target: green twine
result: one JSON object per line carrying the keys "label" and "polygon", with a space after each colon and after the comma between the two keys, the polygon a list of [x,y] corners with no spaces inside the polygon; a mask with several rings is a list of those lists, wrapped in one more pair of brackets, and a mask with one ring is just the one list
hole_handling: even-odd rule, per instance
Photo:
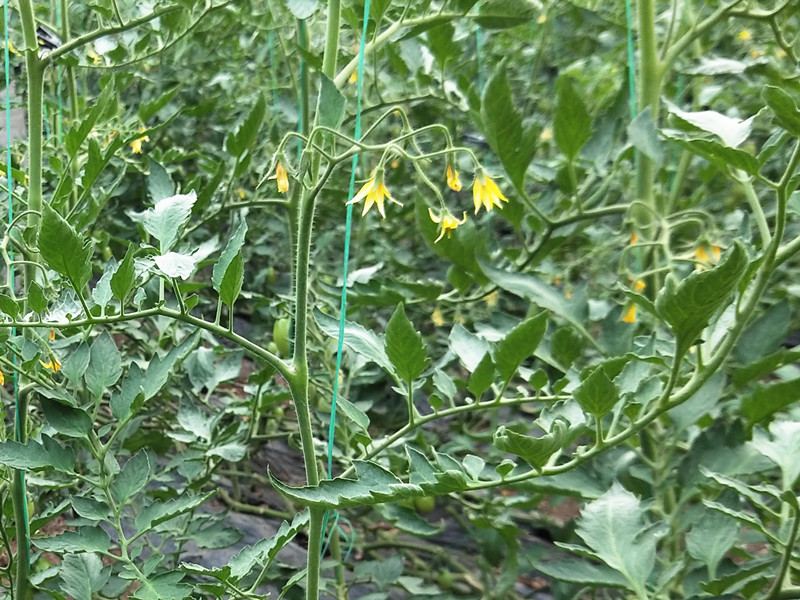
{"label": "green twine", "polygon": [[[4,38],[5,44],[4,55],[6,99],[5,104],[5,119],[7,150],[6,157],[8,200],[8,213],[9,235],[11,225],[13,221],[13,188],[11,138],[11,116],[10,112],[11,96],[9,34],[8,22],[9,6],[8,0],[4,0]],[[22,441],[23,437],[22,433],[21,416],[19,409],[19,379],[17,371],[17,358],[15,353],[13,359],[14,372],[13,379],[15,406],[15,426],[17,439]],[[18,470],[14,473],[18,479],[23,498],[22,507],[26,530],[29,526],[29,518],[27,506],[27,496],[24,471]],[[12,295],[15,287],[14,244],[9,244],[9,284]],[[17,560],[25,560],[30,565],[30,541],[29,530],[24,536],[25,546],[23,553],[18,550]],[[16,327],[12,327],[12,336],[16,336]],[[21,538],[18,531],[17,540]]]}
{"label": "green twine", "polygon": [[627,38],[628,63],[629,71],[629,92],[631,112],[631,118],[634,119],[637,114],[636,89],[635,78],[635,58],[632,19],[632,11],[631,0],[626,0],[626,16]]}

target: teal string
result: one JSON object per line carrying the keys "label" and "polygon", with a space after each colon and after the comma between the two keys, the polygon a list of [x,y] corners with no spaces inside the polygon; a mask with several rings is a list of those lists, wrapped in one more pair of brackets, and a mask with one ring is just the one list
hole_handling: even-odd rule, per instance
{"label": "teal string", "polygon": [[[6,101],[5,106],[5,120],[7,149],[6,158],[7,176],[9,236],[10,234],[10,227],[13,221],[13,188],[11,138],[11,116],[10,112],[11,98],[9,37],[8,19],[9,9],[8,0],[4,0],[4,39],[5,43],[4,54]],[[13,381],[15,404],[15,425],[17,440],[23,440],[22,432],[21,417],[19,410],[19,380],[17,370],[17,358],[15,353],[13,359]],[[23,497],[23,512],[26,530],[29,526],[29,518],[26,499],[27,495],[24,471],[18,470],[14,473],[18,479]],[[10,291],[13,298],[15,287],[14,245],[9,243],[9,283]],[[26,543],[23,551],[18,551],[17,560],[24,560],[30,565],[30,555],[29,532],[24,537]],[[12,327],[12,336],[16,336],[16,327]],[[19,541],[20,536],[18,531],[17,537]]]}
{"label": "teal string", "polygon": [[[328,459],[327,468],[328,478],[332,478],[332,463],[339,382],[339,374],[341,367],[346,316],[347,283],[352,221],[353,205],[347,203],[346,214],[345,235],[343,255],[343,274],[336,365],[334,376],[332,401],[328,440]],[[358,66],[358,72],[354,140],[359,141],[361,136],[362,91],[365,47],[370,6],[370,0],[366,0],[364,5],[363,28],[360,43]],[[354,195],[355,180],[359,154],[357,153],[352,157],[351,175],[349,185],[348,200],[352,199]]]}
{"label": "teal string", "polygon": [[637,114],[636,87],[635,80],[635,60],[634,41],[632,21],[632,11],[631,0],[626,0],[626,16],[627,38],[628,63],[629,71],[629,93],[631,113],[631,118],[634,119]]}

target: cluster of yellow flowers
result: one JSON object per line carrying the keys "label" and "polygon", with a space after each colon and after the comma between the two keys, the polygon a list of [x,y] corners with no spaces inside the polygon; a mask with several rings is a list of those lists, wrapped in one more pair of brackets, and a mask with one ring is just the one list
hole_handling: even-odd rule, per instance
{"label": "cluster of yellow flowers", "polygon": [[[382,218],[386,219],[385,204],[386,199],[402,207],[402,203],[393,197],[385,186],[383,167],[378,166],[367,181],[347,204],[355,204],[364,201],[362,215],[366,215],[375,205]],[[478,166],[473,183],[473,201],[476,215],[482,206],[489,212],[495,207],[502,209],[502,202],[509,202],[492,178],[488,176],[482,167]],[[440,241],[446,234],[449,239],[452,232],[466,222],[466,210],[460,219],[453,215],[443,204],[438,213],[429,207],[429,215],[432,221],[440,226],[440,233],[435,242]],[[275,174],[270,178],[276,180],[277,188],[280,193],[286,193],[289,188],[288,174],[280,161],[276,161]],[[446,179],[448,187],[455,192],[461,191],[462,187],[458,171],[449,163],[446,169]]]}

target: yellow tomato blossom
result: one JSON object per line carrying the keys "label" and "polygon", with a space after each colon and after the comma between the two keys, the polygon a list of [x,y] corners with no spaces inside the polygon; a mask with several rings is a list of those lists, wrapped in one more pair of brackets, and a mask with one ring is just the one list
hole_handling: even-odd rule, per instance
{"label": "yellow tomato blossom", "polygon": [[745,29],[741,30],[737,37],[739,41],[748,41],[752,38],[751,34],[748,29]]}
{"label": "yellow tomato blossom", "polygon": [[639,238],[636,232],[631,232],[630,237],[630,245],[634,245],[638,243],[639,239]]}
{"label": "yellow tomato blossom", "polygon": [[373,205],[376,205],[381,216],[385,219],[385,215],[384,200],[387,199],[396,204],[402,206],[402,204],[393,198],[383,183],[383,172],[376,169],[372,174],[370,178],[362,187],[359,191],[347,204],[354,204],[359,202],[365,200],[362,216],[367,214]]}
{"label": "yellow tomato blossom", "polygon": [[279,160],[276,165],[276,178],[278,190],[281,193],[285,193],[288,191],[289,187],[287,172]]}
{"label": "yellow tomato blossom", "polygon": [[446,322],[444,318],[440,309],[436,307],[431,315],[431,320],[435,327],[439,327],[443,326]]}
{"label": "yellow tomato blossom", "polygon": [[[134,140],[129,144],[134,154],[142,154],[142,146],[143,142],[149,142],[150,140],[149,136],[145,135]],[[142,133],[146,130],[144,128],[140,128],[139,132]]]}
{"label": "yellow tomato blossom", "polygon": [[498,305],[499,299],[499,293],[495,290],[485,296],[483,300],[486,304],[488,308],[493,309]]}
{"label": "yellow tomato blossom", "polygon": [[55,330],[51,328],[49,332],[49,341],[52,342],[55,340],[56,334],[55,335]]}
{"label": "yellow tomato blossom", "polygon": [[553,138],[553,132],[552,128],[548,127],[545,127],[541,132],[539,137],[540,141],[546,142]]}
{"label": "yellow tomato blossom", "polygon": [[479,168],[475,175],[475,179],[473,185],[473,196],[475,211],[476,215],[479,211],[480,207],[484,206],[487,211],[491,211],[495,205],[502,209],[502,205],[499,201],[509,202],[492,179],[483,170]]}
{"label": "yellow tomato blossom", "polygon": [[0,385],[4,385],[5,383],[5,379],[4,375],[1,370],[0,373]]}
{"label": "yellow tomato blossom", "polygon": [[449,163],[446,170],[446,177],[448,186],[454,191],[458,192],[462,190],[462,185],[460,181],[458,171],[453,168]]}
{"label": "yellow tomato blossom", "polygon": [[646,288],[646,284],[644,281],[640,280],[636,280],[634,284],[634,288],[636,292],[641,292]]}
{"label": "yellow tomato blossom", "polygon": [[440,224],[441,230],[438,238],[436,238],[435,243],[441,240],[446,234],[448,238],[451,236],[452,231],[466,222],[466,212],[464,212],[461,220],[459,220],[447,210],[440,216],[436,215],[430,207],[429,209],[429,216],[434,223]]}
{"label": "yellow tomato blossom", "polygon": [[631,304],[626,313],[622,316],[622,321],[628,323],[635,323],[636,319],[636,304]]}
{"label": "yellow tomato blossom", "polygon": [[40,364],[45,368],[52,371],[53,373],[57,373],[61,368],[61,364],[57,358],[53,357],[51,360],[46,363],[40,360]]}
{"label": "yellow tomato blossom", "polygon": [[702,270],[719,262],[722,250],[719,246],[715,245],[708,246],[704,245],[700,245],[694,252],[694,257],[697,262],[695,266],[695,270]]}
{"label": "yellow tomato blossom", "polygon": [[358,74],[357,70],[354,70],[351,74],[348,80],[348,83],[352,85],[353,84],[357,83],[358,79]]}
{"label": "yellow tomato blossom", "polygon": [[546,14],[541,14],[537,19],[537,23],[539,24],[543,24],[547,21],[547,17]]}

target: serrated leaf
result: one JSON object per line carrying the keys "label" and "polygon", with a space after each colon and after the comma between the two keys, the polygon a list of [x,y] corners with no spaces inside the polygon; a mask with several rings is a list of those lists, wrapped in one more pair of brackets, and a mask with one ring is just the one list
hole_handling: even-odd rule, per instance
{"label": "serrated leaf", "polygon": [[42,207],[42,217],[38,237],[38,247],[42,257],[48,266],[61,275],[67,278],[78,294],[89,280],[91,276],[91,264],[92,248],[90,242],[82,238],[69,223],[48,204],[44,203]]}
{"label": "serrated leaf", "polygon": [[692,126],[719,138],[725,146],[732,148],[738,147],[749,137],[752,127],[753,117],[746,120],[742,120],[724,115],[715,111],[710,110],[694,112],[685,112],[670,104],[669,112],[680,120]]}
{"label": "serrated leaf", "polygon": [[19,303],[15,300],[4,294],[0,294],[0,312],[6,315],[12,319],[16,318],[20,312],[21,309]]}
{"label": "serrated leaf", "polygon": [[656,297],[655,306],[659,314],[670,326],[676,338],[676,357],[682,357],[695,342],[713,315],[727,303],[748,266],[747,252],[741,242],[737,240],[731,250],[718,266],[712,269],[703,271],[695,271],[678,284],[671,274]]}
{"label": "serrated leaf", "polygon": [[75,458],[74,451],[68,447],[62,447],[46,435],[42,435],[42,443],[30,439],[25,445],[11,440],[0,443],[0,463],[13,468],[29,471],[33,471],[52,468],[57,471],[72,474],[74,470]]}
{"label": "serrated leaf", "polygon": [[672,130],[662,130],[662,134],[669,140],[674,142],[692,153],[701,157],[720,168],[725,173],[729,167],[740,169],[748,174],[759,177],[760,165],[756,157],[743,150],[727,146],[715,140],[699,138],[689,134]]}
{"label": "serrated leaf", "polygon": [[126,503],[147,484],[153,472],[153,466],[148,455],[145,451],[140,451],[129,459],[115,478],[110,488],[110,491],[117,504],[121,505]]}
{"label": "serrated leaf", "polygon": [[135,594],[135,600],[183,600],[188,597],[192,590],[192,586],[180,582],[184,578],[184,573],[174,571],[170,571],[151,578],[139,579],[141,583]]}
{"label": "serrated leaf", "polygon": [[60,534],[47,538],[36,538],[30,541],[40,549],[47,552],[108,552],[111,540],[107,532],[98,526],[79,527],[77,531],[66,531]]}
{"label": "serrated leaf", "polygon": [[618,390],[605,371],[603,365],[598,365],[573,393],[575,398],[585,412],[593,415],[597,418],[601,418],[610,412],[619,398]]}
{"label": "serrated leaf", "polygon": [[576,533],[598,557],[610,567],[620,572],[639,597],[647,597],[646,586],[655,565],[656,538],[651,535],[641,535],[645,528],[644,511],[638,499],[616,482],[611,488],[601,497],[585,506],[578,521]]}
{"label": "serrated leaf", "polygon": [[741,412],[751,426],[772,415],[776,412],[796,402],[800,394],[800,378],[779,382],[757,388],[750,394],[741,398]]}
{"label": "serrated leaf", "polygon": [[403,532],[419,537],[430,537],[440,534],[444,528],[444,523],[437,526],[430,523],[421,517],[414,511],[408,508],[395,504],[380,504],[377,508],[382,518],[394,527]]}
{"label": "serrated leaf", "polygon": [[105,570],[101,558],[95,554],[87,553],[74,554],[70,553],[63,557],[59,571],[62,582],[61,590],[75,600],[92,600],[93,594],[103,588],[110,576],[110,570]]}
{"label": "serrated leaf", "polygon": [[209,492],[205,494],[194,496],[186,494],[166,501],[162,501],[156,500],[144,508],[135,519],[135,524],[138,532],[143,533],[162,523],[181,515],[194,510],[202,504],[212,496],[215,492]]}
{"label": "serrated leaf", "polygon": [[792,421],[776,421],[770,425],[768,434],[759,428],[754,431],[751,444],[760,453],[768,458],[780,468],[782,476],[782,490],[790,490],[800,475],[800,423]]}
{"label": "serrated leaf", "polygon": [[220,298],[223,303],[232,309],[235,302],[239,296],[243,285],[244,269],[243,257],[240,251],[230,262],[220,285]]}
{"label": "serrated leaf", "polygon": [[604,565],[597,565],[584,561],[565,559],[555,561],[537,561],[533,563],[536,570],[555,580],[595,587],[603,587],[624,588],[627,584],[624,578],[616,571]]}
{"label": "serrated leaf", "polygon": [[420,375],[428,363],[427,348],[420,333],[416,331],[413,325],[406,316],[403,304],[398,305],[387,325],[384,343],[387,356],[392,363],[399,378],[409,384]]}
{"label": "serrated leaf", "polygon": [[105,391],[116,383],[122,374],[121,356],[114,341],[107,331],[103,331],[92,343],[90,353],[90,361],[84,377],[87,388],[96,400],[102,397]]}
{"label": "serrated leaf", "polygon": [[363,431],[368,434],[370,421],[369,416],[354,404],[345,398],[340,396],[337,400],[337,405],[344,415],[354,423]]}
{"label": "serrated leaf", "polygon": [[[169,103],[179,90],[180,86],[176,86],[151,101],[144,101],[139,104],[138,111],[139,121],[144,122],[153,116]],[[171,190],[168,195],[173,193]]]}
{"label": "serrated leaf", "polygon": [[90,357],[90,348],[84,341],[79,346],[69,354],[62,364],[61,372],[71,383],[75,385],[80,381],[89,365]]}
{"label": "serrated leaf", "polygon": [[663,163],[664,153],[663,146],[658,134],[657,128],[652,116],[651,106],[647,106],[643,111],[638,114],[628,126],[627,130],[628,136],[633,146],[659,166]]}
{"label": "serrated leaf", "polygon": [[736,541],[738,537],[739,527],[735,521],[716,511],[706,511],[692,527],[686,535],[686,549],[691,556],[704,563],[707,567],[709,580],[716,580],[716,573],[719,563]]}
{"label": "serrated leaf", "polygon": [[40,402],[45,418],[48,424],[61,434],[69,437],[82,438],[86,438],[92,429],[92,420],[86,411],[79,408],[68,405],[46,397],[41,397]]}
{"label": "serrated leaf", "polygon": [[188,279],[194,272],[197,265],[198,259],[194,256],[182,254],[174,252],[167,252],[166,254],[158,256],[154,256],[153,259],[158,268],[167,276],[173,278],[180,278],[184,280]]}
{"label": "serrated leaf", "polygon": [[591,136],[592,131],[591,127],[592,121],[584,102],[577,93],[569,76],[562,75],[558,80],[556,86],[556,113],[554,119],[553,132],[556,143],[561,151],[572,161]]}
{"label": "serrated leaf", "polygon": [[450,348],[459,359],[462,365],[470,372],[474,371],[489,351],[489,343],[485,340],[470,332],[457,322],[451,330],[448,340]]}
{"label": "serrated leaf", "polygon": [[264,96],[260,93],[250,112],[236,129],[227,135],[225,143],[225,148],[228,153],[235,157],[240,158],[248,150],[250,146],[255,140],[257,136],[264,118],[266,106]]}
{"label": "serrated leaf", "polygon": [[762,94],[764,99],[773,112],[779,125],[794,136],[800,136],[800,112],[792,97],[787,92],[780,88],[774,86],[766,85]]}
{"label": "serrated leaf", "polygon": [[111,300],[113,296],[110,284],[111,280],[118,266],[115,260],[111,259],[106,265],[102,276],[92,291],[92,298],[97,306],[104,310],[107,305]]}
{"label": "serrated leaf", "polygon": [[543,312],[535,316],[525,320],[508,333],[504,338],[496,343],[494,347],[494,363],[504,382],[510,381],[523,361],[532,355],[543,338],[547,324],[547,313]]}
{"label": "serrated leaf", "polygon": [[[365,358],[376,363],[390,373],[394,373],[394,367],[384,349],[384,342],[381,336],[365,329],[360,324],[345,321],[343,344]],[[316,322],[324,333],[329,336],[338,339],[339,333],[339,321],[327,315],[315,308],[313,315]]]}
{"label": "serrated leaf", "polygon": [[213,447],[206,452],[206,456],[217,456],[229,462],[238,462],[247,455],[247,447],[239,442],[230,442],[225,444]]}
{"label": "serrated leaf", "polygon": [[135,275],[135,269],[134,256],[135,250],[133,244],[129,244],[124,258],[119,264],[117,269],[111,278],[111,289],[115,297],[119,300],[121,305],[124,305],[130,293],[134,289]]}
{"label": "serrated leaf", "polygon": [[214,266],[212,274],[212,284],[215,291],[220,292],[223,279],[231,263],[240,252],[243,245],[248,228],[245,219],[237,216],[233,231],[220,256],[219,260]]}
{"label": "serrated leaf", "polygon": [[166,170],[162,165],[149,157],[150,172],[147,178],[147,183],[148,193],[152,202],[155,203],[175,195],[175,186]]}
{"label": "serrated leaf", "polygon": [[491,385],[494,381],[495,369],[491,356],[487,353],[479,363],[470,376],[468,381],[467,390],[477,398],[481,396]]}
{"label": "serrated leaf", "polygon": [[558,420],[554,425],[554,430],[540,437],[527,436],[501,426],[496,430],[493,436],[493,443],[499,450],[513,454],[522,458],[537,470],[541,469],[555,453],[563,447],[564,441],[564,425]]}
{"label": "serrated leaf", "polygon": [[175,244],[181,230],[189,218],[193,206],[197,199],[195,192],[191,190],[190,194],[179,194],[159,200],[154,207],[147,210],[142,216],[142,222],[146,231],[160,242],[160,249],[162,254],[169,252]]}
{"label": "serrated leaf", "polygon": [[111,516],[111,508],[103,502],[90,498],[79,496],[73,496],[69,499],[75,512],[80,516],[87,519],[96,521],[105,520]]}
{"label": "serrated leaf", "polygon": [[345,112],[345,98],[339,90],[334,82],[324,75],[320,73],[321,83],[318,105],[320,126],[336,129],[340,128]]}
{"label": "serrated leaf", "polygon": [[514,27],[530,21],[539,13],[539,6],[532,0],[484,0],[479,9],[475,21],[482,27],[489,29],[502,29]]}
{"label": "serrated leaf", "polygon": [[29,309],[38,314],[41,314],[47,307],[48,302],[42,289],[37,282],[31,281],[28,287],[28,293],[27,300]]}
{"label": "serrated leaf", "polygon": [[536,149],[539,132],[533,125],[523,127],[522,116],[515,103],[506,72],[506,61],[499,65],[487,83],[482,95],[481,110],[481,119],[488,143],[501,160],[506,171],[517,188],[523,190],[526,170],[532,159]]}
{"label": "serrated leaf", "polygon": [[272,537],[264,539],[252,546],[246,546],[230,559],[229,564],[232,579],[238,581],[250,574],[257,563],[260,567],[269,565],[281,549],[287,545],[300,531],[304,530],[309,520],[309,511],[303,511],[295,516],[291,523],[283,521],[277,531]]}

